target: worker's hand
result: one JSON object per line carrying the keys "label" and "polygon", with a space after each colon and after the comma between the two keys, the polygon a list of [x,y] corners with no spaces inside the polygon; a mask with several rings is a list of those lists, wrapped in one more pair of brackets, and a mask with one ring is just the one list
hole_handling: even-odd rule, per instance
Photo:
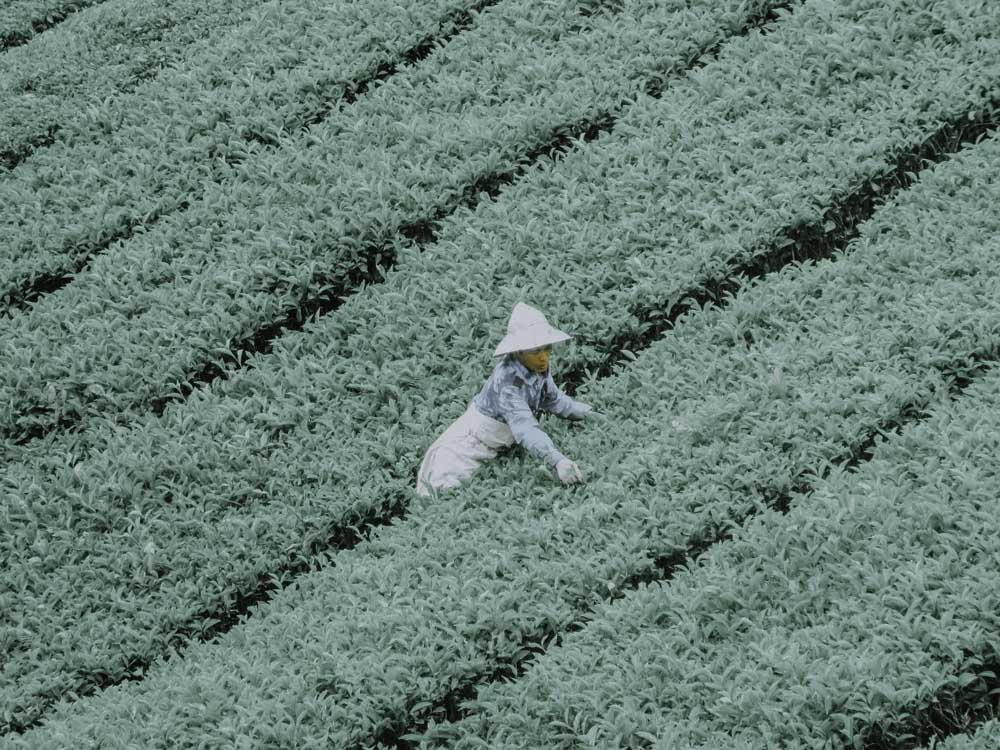
{"label": "worker's hand", "polygon": [[580,418],[604,420],[607,418],[605,414],[594,411],[592,406],[583,402],[577,402],[582,409],[579,413]]}
{"label": "worker's hand", "polygon": [[557,463],[556,470],[560,480],[564,483],[570,484],[582,481],[582,476],[579,468],[575,462],[564,458]]}

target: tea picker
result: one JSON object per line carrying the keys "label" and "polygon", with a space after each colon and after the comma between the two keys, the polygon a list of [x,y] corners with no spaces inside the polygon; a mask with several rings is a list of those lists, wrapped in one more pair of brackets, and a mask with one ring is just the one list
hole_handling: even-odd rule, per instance
{"label": "tea picker", "polygon": [[501,357],[482,389],[469,404],[467,410],[444,431],[427,450],[419,470],[416,487],[418,494],[429,496],[431,488],[453,488],[474,474],[482,463],[495,457],[498,450],[516,443],[549,465],[563,483],[572,484],[583,480],[579,467],[559,451],[545,432],[539,427],[536,416],[540,412],[546,412],[575,421],[582,420],[585,415],[600,416],[590,405],[574,400],[556,386],[549,371],[549,362],[553,345],[568,340],[571,336],[550,326],[543,314],[534,308],[519,302],[514,307],[507,326],[507,333],[494,352],[494,357]]}

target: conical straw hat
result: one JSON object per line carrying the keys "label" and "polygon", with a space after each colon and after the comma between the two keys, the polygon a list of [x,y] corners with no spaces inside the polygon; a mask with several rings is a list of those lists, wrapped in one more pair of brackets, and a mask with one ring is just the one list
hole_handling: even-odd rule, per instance
{"label": "conical straw hat", "polygon": [[514,306],[507,328],[507,333],[494,352],[494,356],[501,356],[508,353],[537,348],[547,345],[569,340],[571,336],[550,326],[545,317],[539,310],[520,302]]}

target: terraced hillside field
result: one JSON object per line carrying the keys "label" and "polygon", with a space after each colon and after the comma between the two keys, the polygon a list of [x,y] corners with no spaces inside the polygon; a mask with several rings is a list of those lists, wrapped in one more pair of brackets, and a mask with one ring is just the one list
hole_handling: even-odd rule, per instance
{"label": "terraced hillside field", "polygon": [[[228,0],[222,3],[14,0],[0,14],[0,563],[0,748],[657,748],[946,749],[995,747],[1000,694],[1000,369],[1000,5],[990,0],[376,0]],[[582,469],[585,482],[568,486],[516,445],[459,488],[421,498],[413,489],[423,452],[481,388],[515,302],[536,307],[574,339],[554,351],[555,382],[602,413],[575,423],[539,415],[544,430]]]}

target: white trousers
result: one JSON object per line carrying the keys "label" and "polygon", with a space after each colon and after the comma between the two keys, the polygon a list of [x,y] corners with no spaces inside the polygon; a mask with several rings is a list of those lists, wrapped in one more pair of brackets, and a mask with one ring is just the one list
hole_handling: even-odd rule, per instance
{"label": "white trousers", "polygon": [[427,485],[440,489],[457,487],[461,481],[470,477],[477,471],[481,463],[495,457],[499,449],[512,445],[515,441],[509,426],[480,413],[471,401],[466,411],[447,428],[427,450],[418,473],[416,488],[419,495],[430,496]]}

